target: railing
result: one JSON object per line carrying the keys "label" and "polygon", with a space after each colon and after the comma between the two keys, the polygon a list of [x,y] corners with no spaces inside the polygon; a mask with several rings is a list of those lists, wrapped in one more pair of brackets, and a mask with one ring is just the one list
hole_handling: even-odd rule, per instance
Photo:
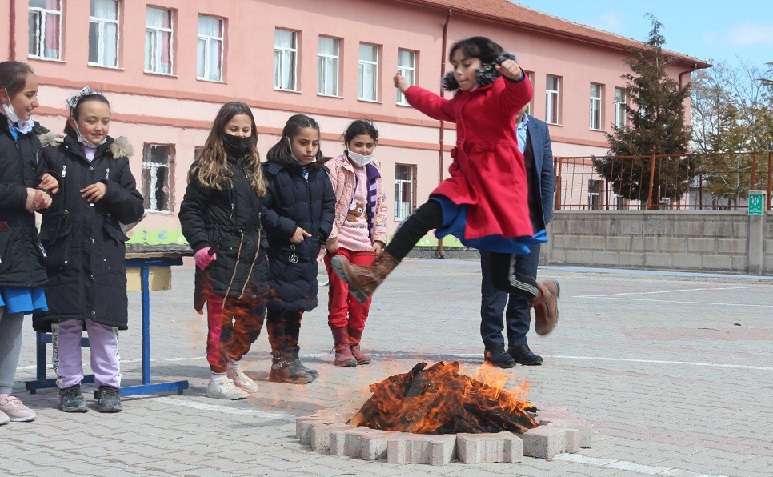
{"label": "railing", "polygon": [[711,154],[624,156],[554,157],[556,181],[555,210],[727,210],[746,209],[748,205],[748,191],[753,190],[767,190],[766,210],[771,210],[771,193],[773,166],[773,151]]}

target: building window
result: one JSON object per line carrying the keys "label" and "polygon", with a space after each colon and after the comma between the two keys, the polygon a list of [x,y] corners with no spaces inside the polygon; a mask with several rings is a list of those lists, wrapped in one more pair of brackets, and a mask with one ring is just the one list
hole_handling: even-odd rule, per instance
{"label": "building window", "polygon": [[602,99],[603,85],[596,83],[590,83],[590,111],[589,128],[593,130],[601,130],[602,118]]}
{"label": "building window", "polygon": [[408,217],[413,211],[415,207],[416,187],[416,165],[396,164],[395,169],[395,220],[402,220]]}
{"label": "building window", "polygon": [[110,67],[118,67],[119,30],[119,5],[117,0],[91,0],[90,7],[89,52],[89,63],[96,65]]}
{"label": "building window", "polygon": [[146,26],[145,63],[145,71],[154,73],[167,74],[173,74],[173,11],[154,7],[147,7]]}
{"label": "building window", "polygon": [[[398,49],[398,72],[404,76],[408,85],[411,86],[416,84],[415,72],[416,68],[415,61],[416,56],[414,51],[402,49]],[[403,93],[397,88],[397,104],[404,105],[409,105]]]}
{"label": "building window", "polygon": [[358,99],[366,101],[378,101],[378,45],[366,44],[361,43],[359,46],[359,76]]}
{"label": "building window", "polygon": [[602,180],[597,180],[589,179],[588,182],[588,208],[591,210],[599,210],[601,206],[600,196],[602,187]]}
{"label": "building window", "polygon": [[334,38],[324,37],[319,37],[318,48],[318,83],[317,91],[319,95],[338,96],[339,55],[339,40]]}
{"label": "building window", "polygon": [[[523,113],[525,114],[532,115],[534,96],[532,96],[532,100],[523,108]],[[535,78],[534,72],[529,71],[525,71],[525,73],[532,85],[532,88],[534,88],[534,84]]]}
{"label": "building window", "polygon": [[174,148],[170,145],[145,144],[143,148],[142,179],[142,193],[144,200],[144,206],[147,211],[171,211],[171,193],[170,172],[173,161]]}
{"label": "building window", "polygon": [[197,63],[197,78],[202,80],[211,81],[223,81],[223,64],[224,20],[209,16],[199,15],[198,20]]}
{"label": "building window", "polygon": [[61,59],[61,27],[62,9],[60,0],[30,0],[29,9],[29,57],[57,60]]}
{"label": "building window", "polygon": [[627,209],[625,196],[615,193],[612,198],[615,210],[625,210]]}
{"label": "building window", "polygon": [[625,88],[615,87],[615,122],[614,124],[616,128],[623,129],[626,123],[626,105],[627,101]]}
{"label": "building window", "polygon": [[560,106],[560,77],[552,75],[547,75],[546,80],[546,122],[552,124],[559,124],[560,116],[559,118]]}
{"label": "building window", "polygon": [[274,37],[274,89],[297,91],[297,32],[288,30],[276,29]]}

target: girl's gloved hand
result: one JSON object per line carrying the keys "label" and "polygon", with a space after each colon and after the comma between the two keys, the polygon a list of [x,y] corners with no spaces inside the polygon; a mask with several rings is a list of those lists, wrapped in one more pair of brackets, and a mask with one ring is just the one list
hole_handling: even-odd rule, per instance
{"label": "girl's gloved hand", "polygon": [[217,258],[216,254],[210,255],[210,247],[204,247],[196,252],[194,255],[194,259],[197,267],[202,270],[205,270],[210,264],[213,261]]}

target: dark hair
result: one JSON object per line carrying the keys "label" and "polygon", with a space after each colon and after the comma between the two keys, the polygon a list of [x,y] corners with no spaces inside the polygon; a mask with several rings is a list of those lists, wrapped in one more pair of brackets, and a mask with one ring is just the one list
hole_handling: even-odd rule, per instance
{"label": "dark hair", "polygon": [[[292,165],[296,163],[288,140],[292,141],[301,129],[310,127],[320,132],[319,124],[312,118],[303,114],[295,114],[288,119],[282,131],[282,136],[279,140],[267,153],[267,161],[287,165]],[[310,163],[308,167],[319,167],[322,163],[324,158],[320,146],[315,158],[315,162]]]}
{"label": "dark hair", "polygon": [[[70,109],[71,113],[71,117],[77,122],[79,118],[81,110],[82,105],[87,102],[100,102],[106,104],[110,107],[110,104],[106,97],[103,94],[94,92],[84,96],[79,99],[77,103],[74,107]],[[76,135],[77,134],[68,121],[65,126],[64,132],[67,134]]]}
{"label": "dark hair", "polygon": [[4,62],[0,62],[0,89],[5,89],[9,98],[25,88],[26,82],[27,74],[34,74],[33,69],[26,63],[14,61],[6,61]]}
{"label": "dark hair", "polygon": [[504,52],[503,48],[495,42],[485,37],[471,37],[454,43],[451,48],[449,54],[449,61],[452,60],[457,50],[461,50],[466,58],[478,58],[483,63],[492,64]]}
{"label": "dark hair", "polygon": [[245,166],[250,172],[250,180],[252,187],[259,196],[265,195],[265,188],[257,145],[258,134],[253,113],[248,105],[242,102],[227,102],[219,110],[200,156],[196,163],[196,167],[192,168],[188,178],[189,182],[194,178],[204,186],[222,190],[224,183],[230,184],[231,180],[227,173],[227,155],[223,143],[226,125],[238,114],[246,114],[251,120],[251,138],[255,139],[251,142],[250,153],[245,156]]}
{"label": "dark hair", "polygon": [[372,137],[377,144],[378,140],[378,131],[371,120],[364,119],[359,119],[352,122],[347,128],[343,135],[344,141],[347,146],[352,139],[358,135],[364,134]]}

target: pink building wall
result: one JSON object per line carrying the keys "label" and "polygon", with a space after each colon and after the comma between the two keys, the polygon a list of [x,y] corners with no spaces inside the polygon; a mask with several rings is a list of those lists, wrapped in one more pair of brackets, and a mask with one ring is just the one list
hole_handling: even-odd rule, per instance
{"label": "pink building wall", "polygon": [[[150,212],[134,232],[133,241],[172,242],[180,240],[176,214],[185,189],[185,176],[194,156],[194,148],[204,144],[211,122],[222,103],[232,100],[244,100],[253,108],[260,133],[259,148],[263,155],[277,139],[286,118],[297,111],[313,115],[321,125],[325,155],[338,155],[342,150],[340,135],[351,120],[363,117],[373,118],[380,132],[379,158],[390,205],[394,203],[395,163],[416,165],[416,206],[424,202],[439,180],[438,123],[407,106],[397,105],[392,78],[397,69],[397,48],[415,51],[417,84],[435,91],[439,89],[443,26],[448,11],[401,1],[331,0],[316,2],[301,0],[121,0],[119,68],[88,66],[89,1],[63,0],[62,61],[51,61],[29,58],[28,0],[0,1],[0,18],[9,18],[14,8],[15,47],[14,58],[31,63],[39,78],[41,106],[36,117],[43,124],[56,132],[64,126],[64,99],[85,84],[106,93],[113,106],[112,136],[126,135],[136,147],[131,169],[140,183],[142,170],[142,145],[148,143],[173,145],[172,205],[170,212]],[[626,72],[625,51],[498,22],[489,21],[454,12],[448,26],[448,42],[484,33],[515,53],[524,69],[535,73],[535,95],[531,114],[544,120],[546,74],[562,76],[561,125],[550,125],[554,155],[581,156],[606,153],[607,145],[604,133],[588,129],[590,82],[604,84],[602,127],[608,131],[614,116],[614,87],[625,85],[620,75]],[[172,76],[144,72],[146,6],[174,10],[174,70]],[[198,14],[216,16],[225,20],[223,82],[210,82],[196,79],[196,48]],[[298,92],[276,91],[273,85],[275,27],[299,31]],[[317,43],[320,35],[340,38],[339,98],[317,95]],[[379,45],[379,93],[377,102],[357,100],[359,42]],[[0,60],[11,57],[10,28],[0,28]],[[453,124],[446,124],[443,175],[451,161],[448,151],[455,141]],[[670,73],[676,78],[686,66],[674,66]],[[390,230],[399,223],[390,209]]]}

